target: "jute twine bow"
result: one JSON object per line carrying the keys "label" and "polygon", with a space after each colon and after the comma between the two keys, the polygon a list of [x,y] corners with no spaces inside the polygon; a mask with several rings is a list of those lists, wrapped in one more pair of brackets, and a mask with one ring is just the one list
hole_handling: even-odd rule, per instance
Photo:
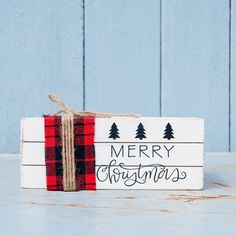
{"label": "jute twine bow", "polygon": [[62,100],[55,95],[50,93],[48,96],[50,100],[62,106],[64,108],[58,112],[52,114],[55,116],[61,113],[66,113],[62,118],[61,122],[62,122],[61,128],[62,144],[62,152],[63,174],[63,187],[64,191],[76,191],[78,187],[76,184],[76,166],[75,161],[74,138],[74,118],[75,116],[79,117],[94,116],[98,118],[102,118],[119,117],[133,117],[137,118],[141,116],[138,114],[117,114],[97,112],[85,111],[81,111],[79,112],[75,111],[70,107]]}
{"label": "jute twine bow", "polygon": [[140,114],[119,114],[107,113],[99,112],[85,111],[81,111],[79,112],[75,111],[70,107],[62,100],[55,95],[50,93],[51,94],[48,94],[49,99],[54,102],[62,106],[64,108],[58,112],[52,114],[55,115],[59,115],[60,113],[64,113],[68,115],[73,115],[81,117],[92,116],[94,116],[100,118],[109,118],[114,116],[117,117],[132,117],[139,118],[140,116]]}

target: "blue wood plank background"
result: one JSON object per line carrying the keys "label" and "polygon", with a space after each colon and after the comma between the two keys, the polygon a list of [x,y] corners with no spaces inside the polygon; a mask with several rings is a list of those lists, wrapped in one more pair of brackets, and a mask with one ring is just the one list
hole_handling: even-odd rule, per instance
{"label": "blue wood plank background", "polygon": [[182,0],[171,0],[167,1],[163,1],[162,14],[163,18],[162,23],[162,56],[162,92],[163,116],[199,116],[205,118],[205,128],[206,150],[221,151],[227,151],[229,146],[229,101],[228,96],[229,90],[229,69],[228,65],[229,49],[229,1],[223,1],[201,0],[196,1]]}
{"label": "blue wood plank background", "polygon": [[23,0],[0,1],[0,79],[1,83],[0,90],[0,108],[2,112],[0,119],[0,152],[19,152],[19,130],[21,117],[41,116],[42,114],[51,112],[56,109],[54,105],[48,101],[47,96],[48,92],[54,92],[78,109],[82,109],[83,95],[81,77],[82,79],[83,57],[82,43],[83,41],[82,1],[72,1],[34,0],[27,1]]}
{"label": "blue wood plank background", "polygon": [[86,33],[85,37],[86,41],[85,62],[86,88],[85,92],[86,100],[86,109],[109,112],[124,113],[140,113],[146,116],[159,116],[160,112],[159,99],[160,101],[160,73],[159,68],[160,60],[160,36],[159,32],[160,24],[160,2],[156,0],[117,0],[115,1],[101,0],[99,1],[86,1],[85,10]]}
{"label": "blue wood plank background", "polygon": [[0,108],[2,112],[0,119],[0,153],[7,152],[19,152],[19,132],[20,118],[27,116],[40,116],[44,113],[53,112],[59,108],[48,101],[47,96],[48,92],[54,92],[77,110],[83,109],[110,112],[140,113],[145,116],[198,116],[206,119],[206,151],[236,151],[236,84],[235,80],[236,72],[236,0],[171,0],[167,1],[159,0],[73,0],[69,1],[57,0],[10,0],[0,2]]}
{"label": "blue wood plank background", "polygon": [[230,72],[230,83],[231,87],[230,92],[230,115],[230,138],[231,136],[230,142],[230,146],[232,151],[236,151],[236,0],[232,0],[232,1],[230,5],[231,12],[230,31],[230,41],[229,39],[230,45],[230,62],[229,66]]}

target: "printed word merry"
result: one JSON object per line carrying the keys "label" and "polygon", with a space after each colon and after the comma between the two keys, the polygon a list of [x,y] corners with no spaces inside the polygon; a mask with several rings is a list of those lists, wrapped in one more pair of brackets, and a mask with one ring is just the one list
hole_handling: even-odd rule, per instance
{"label": "printed word merry", "polygon": [[141,158],[169,158],[174,147],[174,145],[170,145],[146,144],[137,144],[139,145],[133,144],[123,144],[119,145],[115,144],[117,145],[111,145],[110,152],[110,156],[113,158],[125,157],[132,158],[138,157]]}

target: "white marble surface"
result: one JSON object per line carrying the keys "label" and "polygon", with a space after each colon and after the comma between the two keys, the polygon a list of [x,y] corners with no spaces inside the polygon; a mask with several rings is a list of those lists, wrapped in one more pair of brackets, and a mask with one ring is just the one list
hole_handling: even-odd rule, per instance
{"label": "white marble surface", "polygon": [[198,235],[236,235],[236,154],[222,154],[207,154],[205,160],[205,189],[202,191],[136,191],[130,190],[116,191],[106,190],[69,193],[61,192],[48,192],[45,190],[20,189],[20,160],[19,155],[1,155],[0,158],[0,215],[0,235],[82,235],[153,235],[189,235],[193,236]]}

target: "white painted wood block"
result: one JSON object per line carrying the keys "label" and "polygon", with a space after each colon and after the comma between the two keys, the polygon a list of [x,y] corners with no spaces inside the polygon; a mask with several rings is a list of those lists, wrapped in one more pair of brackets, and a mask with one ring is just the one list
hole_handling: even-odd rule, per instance
{"label": "white painted wood block", "polygon": [[34,143],[36,142],[22,142],[22,151],[23,155],[22,160],[22,165],[45,165],[45,144],[42,142]]}
{"label": "white painted wood block", "polygon": [[[203,166],[203,145],[199,143],[191,143],[187,145],[179,143],[175,144],[175,143],[132,143],[95,143],[96,161],[96,165],[102,165],[108,163],[113,158],[128,165],[138,165],[136,164],[149,165],[154,163],[158,163],[164,165],[175,165],[179,166],[180,164],[183,166]],[[22,162],[23,165],[45,165],[45,152],[44,143],[42,142],[37,143],[33,142],[23,142],[21,146],[22,146],[23,155]]]}
{"label": "white painted wood block", "polygon": [[[199,190],[203,189],[203,172],[202,167],[170,167],[155,165],[151,166],[145,166],[139,167],[135,166],[126,166],[122,168],[115,166],[111,167],[103,166],[96,167],[96,175],[97,179],[96,181],[97,189],[164,189],[182,190],[186,189]],[[124,175],[129,177],[122,178]]]}
{"label": "white painted wood block", "polygon": [[[95,122],[95,142],[97,185],[97,189],[203,189],[203,168],[204,146],[204,123],[203,119],[193,118],[163,118],[147,117],[139,118],[116,117],[112,118],[98,118]],[[45,165],[44,134],[44,118],[23,118],[21,125],[21,139],[22,161],[22,178],[21,185],[25,188],[46,188]],[[112,173],[113,170],[118,176],[113,175],[104,181],[104,176]],[[187,175],[181,180],[181,173]],[[132,186],[126,183],[136,182]],[[171,181],[172,178],[178,181]],[[147,176],[146,180],[143,176]]]}
{"label": "white painted wood block", "polygon": [[44,142],[44,118],[40,117],[35,117],[33,118],[22,118],[21,122],[22,126],[22,134],[21,136],[22,140],[27,141],[33,142],[38,141]]}
{"label": "white painted wood block", "polygon": [[[114,117],[112,118],[97,118],[96,121],[95,128],[96,132],[95,137],[95,142],[143,142],[144,139],[140,140],[140,139],[135,138],[136,130],[139,123],[142,123],[144,127],[147,134],[146,137],[145,142],[185,142],[189,143],[192,142],[204,142],[204,120],[199,118],[177,118],[169,117],[171,118],[157,117],[129,118],[127,117]],[[35,141],[44,142],[44,118],[22,118],[22,128],[23,132],[21,138],[25,141]],[[171,124],[175,132],[175,137],[174,141],[173,140],[163,139],[163,133],[167,123]],[[115,140],[109,138],[109,131],[113,122],[117,125],[120,134],[120,138]]]}
{"label": "white painted wood block", "polygon": [[154,163],[158,163],[163,165],[190,166],[203,166],[203,144],[198,143],[198,144],[192,143],[188,144],[174,143],[155,143],[95,143],[96,159],[96,165],[102,165],[108,163],[113,159],[116,159],[117,161],[125,163],[125,165],[136,165],[140,164],[145,165],[149,165]]}
{"label": "white painted wood block", "polygon": [[[202,167],[160,167],[162,166],[152,167],[148,166],[142,167],[139,171],[139,167],[131,167],[126,166],[124,169],[117,166],[110,167],[106,166],[96,166],[96,189],[135,189],[139,190],[144,189],[163,189],[184,190],[186,189],[199,190],[203,189],[203,172]],[[46,166],[27,166],[23,165],[22,168],[22,173],[21,186],[24,188],[46,188]],[[125,173],[129,175],[129,178],[122,179],[122,173]],[[139,175],[142,176],[140,179]]]}
{"label": "white painted wood block", "polygon": [[[111,118],[104,118],[96,119],[96,128],[95,142],[144,142],[163,142],[167,143],[178,142],[204,142],[204,138],[203,119],[189,118],[181,118],[147,117],[139,118],[117,117]],[[114,122],[116,124],[120,134],[120,138],[115,140],[109,139],[108,132]],[[163,139],[165,127],[169,122],[174,130],[174,139]],[[146,138],[142,140],[135,138],[137,128],[140,123],[143,125],[146,134]]]}
{"label": "white painted wood block", "polygon": [[46,188],[46,166],[34,165],[27,165],[29,166],[22,165],[21,168],[21,187],[24,188]]}

